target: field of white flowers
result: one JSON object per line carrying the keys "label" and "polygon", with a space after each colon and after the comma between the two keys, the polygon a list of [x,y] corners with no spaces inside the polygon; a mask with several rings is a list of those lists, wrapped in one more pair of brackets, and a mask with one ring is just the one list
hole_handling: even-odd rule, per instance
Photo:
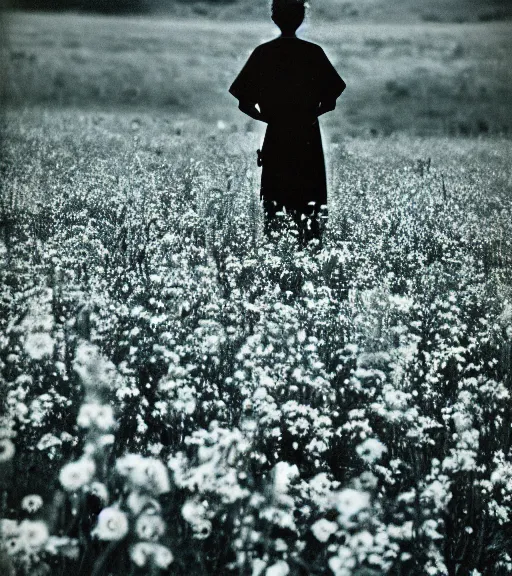
{"label": "field of white flowers", "polygon": [[512,573],[512,283],[512,147],[509,139],[392,138],[344,139],[328,147],[330,197],[323,245],[299,249],[293,224],[284,214],[281,233],[268,240],[263,234],[254,135],[139,115],[56,113],[12,114],[4,119],[4,149],[0,157],[2,196],[0,255],[0,482],[1,574],[73,576],[170,575],[498,576]]}

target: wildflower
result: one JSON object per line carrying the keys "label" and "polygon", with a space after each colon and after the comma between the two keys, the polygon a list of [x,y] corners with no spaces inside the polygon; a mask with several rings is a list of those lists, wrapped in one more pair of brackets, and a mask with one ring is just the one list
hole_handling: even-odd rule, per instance
{"label": "wildflower", "polygon": [[135,466],[130,476],[131,481],[137,486],[147,488],[149,489],[158,495],[164,494],[170,491],[170,484],[169,475],[166,467],[160,460],[153,458],[144,458],[142,462]]}
{"label": "wildflower", "polygon": [[281,560],[271,566],[267,568],[266,573],[265,571],[265,576],[287,576],[290,571],[288,564],[285,561]]}
{"label": "wildflower", "polygon": [[45,357],[53,355],[54,345],[54,340],[49,334],[41,332],[35,332],[27,335],[24,346],[25,350],[30,357],[35,360],[40,360]]}
{"label": "wildflower", "polygon": [[335,506],[340,514],[338,518],[339,522],[347,526],[353,525],[352,518],[364,509],[369,508],[370,504],[370,497],[368,493],[355,490],[350,488],[346,488],[335,495]]}
{"label": "wildflower", "polygon": [[95,496],[104,504],[108,503],[109,495],[106,485],[100,482],[96,481],[92,482],[89,488],[90,493]]}
{"label": "wildflower", "polygon": [[149,512],[160,512],[161,507],[158,501],[145,494],[140,494],[142,493],[136,491],[132,491],[129,495],[127,499],[127,504],[130,509],[134,515],[139,515],[144,508]]}
{"label": "wildflower", "polygon": [[273,467],[274,485],[274,489],[277,494],[285,494],[288,490],[289,485],[291,481],[299,476],[299,471],[296,465],[291,465],[286,462],[279,462]]}
{"label": "wildflower", "polygon": [[136,522],[135,529],[136,532],[139,537],[144,540],[157,540],[165,533],[165,523],[159,515],[147,512],[140,515]]}
{"label": "wildflower", "polygon": [[37,549],[45,544],[49,537],[49,531],[45,522],[41,521],[33,521],[25,520],[21,522],[19,527],[20,531],[20,537],[22,542],[26,548]]}
{"label": "wildflower", "polygon": [[77,560],[79,556],[80,550],[77,539],[72,539],[68,537],[50,536],[45,546],[44,550],[49,553],[56,556],[60,554],[65,557],[69,558],[73,560]]}
{"label": "wildflower", "polygon": [[8,555],[15,555],[23,549],[23,544],[20,535],[20,531],[18,523],[14,520],[8,519],[0,519],[0,539]]}
{"label": "wildflower", "polygon": [[145,567],[151,560],[159,569],[167,569],[174,559],[171,551],[166,547],[160,544],[145,542],[139,542],[130,547],[130,559],[139,567]]}
{"label": "wildflower", "polygon": [[132,561],[136,566],[141,567],[145,567],[151,559],[153,552],[153,544],[145,542],[140,542],[130,547],[130,557]]}
{"label": "wildflower", "polygon": [[332,534],[336,532],[337,528],[337,524],[329,521],[325,519],[320,519],[311,526],[311,529],[315,537],[321,542],[326,542]]}
{"label": "wildflower", "polygon": [[19,535],[19,527],[18,523],[14,520],[10,519],[0,519],[0,534],[3,539],[10,537]]}
{"label": "wildflower", "polygon": [[15,555],[23,550],[23,545],[22,541],[20,537],[16,535],[12,535],[3,539],[3,544],[6,550],[8,555]]}
{"label": "wildflower", "polygon": [[108,541],[116,541],[120,540],[128,533],[129,525],[127,517],[121,510],[113,507],[107,507],[102,510],[98,516],[97,524],[91,534],[101,540]]}
{"label": "wildflower", "polygon": [[387,447],[378,440],[373,438],[369,438],[363,442],[356,447],[356,450],[358,454],[365,462],[369,463],[373,463],[381,458],[382,454],[387,451]]}
{"label": "wildflower", "polygon": [[210,536],[212,529],[212,525],[210,521],[206,520],[201,520],[201,521],[193,525],[194,538],[202,540],[207,538]]}
{"label": "wildflower", "polygon": [[167,547],[158,544],[154,544],[154,560],[157,567],[161,569],[167,569],[169,565],[173,562],[174,558],[172,552]]}
{"label": "wildflower", "polygon": [[204,519],[204,515],[206,511],[204,505],[194,500],[188,500],[182,507],[181,512],[183,517],[188,523],[192,524],[196,524],[200,522]]}
{"label": "wildflower", "polygon": [[84,428],[88,428],[93,426],[103,431],[107,431],[111,429],[115,426],[115,421],[112,407],[108,405],[103,405],[96,403],[86,403],[81,406],[77,420],[78,425]]}
{"label": "wildflower", "polygon": [[371,533],[366,530],[357,533],[352,536],[349,541],[351,547],[353,551],[362,552],[362,551],[370,549],[374,542],[374,539]]}
{"label": "wildflower", "polygon": [[82,458],[79,460],[68,464],[63,467],[60,472],[59,478],[62,485],[65,489],[71,492],[76,491],[86,484],[90,482],[94,475],[96,467],[93,460],[86,458]]}
{"label": "wildflower", "polygon": [[115,467],[118,473],[123,476],[128,476],[134,471],[136,467],[142,466],[144,459],[141,455],[137,454],[128,454],[123,457],[118,458],[115,464]]}
{"label": "wildflower", "polygon": [[356,560],[353,556],[352,552],[349,548],[345,546],[341,546],[338,550],[337,555],[329,559],[328,564],[335,576],[351,576],[353,573],[353,569],[356,564]]}
{"label": "wildflower", "polygon": [[46,450],[51,448],[55,446],[62,446],[62,440],[55,436],[50,433],[46,433],[48,434],[43,435],[36,446],[40,450]]}
{"label": "wildflower", "polygon": [[12,441],[6,438],[0,440],[0,463],[9,461],[13,457],[15,453],[15,447]]}
{"label": "wildflower", "polygon": [[43,504],[43,500],[41,496],[33,494],[35,495],[29,495],[23,498],[21,505],[22,508],[30,513],[35,513],[41,508]]}
{"label": "wildflower", "polygon": [[79,345],[77,349],[73,365],[75,372],[80,376],[83,386],[93,392],[100,391],[106,388],[110,388],[118,378],[118,375],[114,364],[103,357],[100,352],[97,346],[84,342]]}
{"label": "wildflower", "polygon": [[110,446],[114,444],[115,440],[115,436],[112,434],[103,434],[98,438],[96,442],[99,447],[101,447]]}
{"label": "wildflower", "polygon": [[354,480],[354,485],[355,489],[370,490],[377,486],[378,480],[376,476],[370,471],[364,471],[361,475]]}

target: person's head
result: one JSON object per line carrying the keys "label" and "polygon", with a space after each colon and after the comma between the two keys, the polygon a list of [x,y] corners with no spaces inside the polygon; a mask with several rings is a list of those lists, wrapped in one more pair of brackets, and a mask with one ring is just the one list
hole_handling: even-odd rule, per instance
{"label": "person's head", "polygon": [[306,10],[306,0],[272,0],[272,5],[271,12],[273,22],[280,28],[281,32],[287,34],[294,33],[304,21]]}

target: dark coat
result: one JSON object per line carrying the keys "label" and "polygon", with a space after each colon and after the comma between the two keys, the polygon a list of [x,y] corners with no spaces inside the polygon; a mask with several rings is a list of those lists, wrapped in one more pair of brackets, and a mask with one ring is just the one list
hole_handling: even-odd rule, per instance
{"label": "dark coat", "polygon": [[258,105],[263,117],[268,123],[262,150],[261,198],[274,201],[290,210],[296,210],[303,213],[310,213],[309,202],[316,202],[317,206],[327,203],[327,191],[324,158],[317,112],[320,102],[333,102],[345,90],[345,83],[337,73],[320,46],[295,37],[279,37],[256,48],[231,86],[230,93],[241,101]]}

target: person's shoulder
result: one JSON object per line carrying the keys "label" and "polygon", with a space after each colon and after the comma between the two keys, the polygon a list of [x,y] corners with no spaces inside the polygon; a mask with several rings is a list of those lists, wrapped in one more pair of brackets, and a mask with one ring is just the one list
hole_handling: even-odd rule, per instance
{"label": "person's shoulder", "polygon": [[318,44],[315,43],[311,41],[300,38],[298,38],[298,39],[300,43],[304,48],[305,49],[310,51],[313,53],[322,53],[323,51],[322,47]]}
{"label": "person's shoulder", "polygon": [[271,49],[276,45],[279,38],[274,38],[270,40],[262,43],[255,48],[255,51],[262,52]]}
{"label": "person's shoulder", "polygon": [[298,39],[302,44],[307,45],[310,49],[315,50],[321,50],[321,46],[313,42],[302,38],[298,38]]}
{"label": "person's shoulder", "polygon": [[313,52],[321,54],[324,50],[316,43],[297,37],[291,39],[283,38],[280,36],[263,43],[256,47],[255,51],[262,53],[266,52],[270,52],[275,49],[280,49],[284,45],[289,45],[290,41],[295,46],[300,48],[305,51]]}

